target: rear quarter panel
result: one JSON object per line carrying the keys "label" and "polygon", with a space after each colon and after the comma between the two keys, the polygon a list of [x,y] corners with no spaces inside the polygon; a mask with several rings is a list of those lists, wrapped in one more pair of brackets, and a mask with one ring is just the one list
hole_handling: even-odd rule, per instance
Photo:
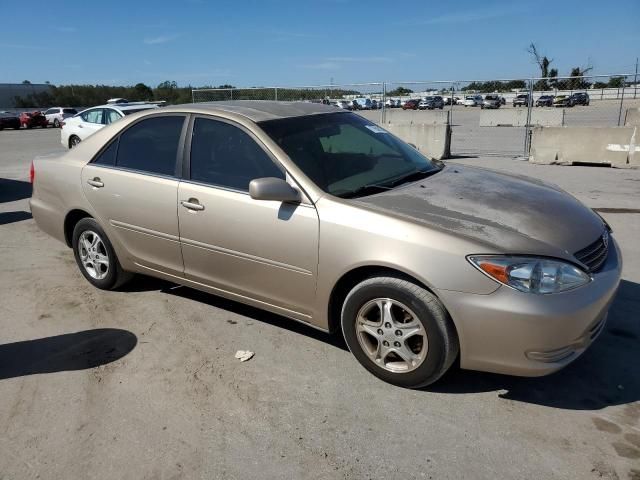
{"label": "rear quarter panel", "polygon": [[39,157],[34,160],[35,179],[30,206],[32,214],[39,228],[60,241],[65,242],[64,227],[64,220],[68,212],[74,209],[82,209],[91,214],[90,207],[86,201],[81,187],[80,176],[84,164],[63,154],[50,155],[52,156]]}

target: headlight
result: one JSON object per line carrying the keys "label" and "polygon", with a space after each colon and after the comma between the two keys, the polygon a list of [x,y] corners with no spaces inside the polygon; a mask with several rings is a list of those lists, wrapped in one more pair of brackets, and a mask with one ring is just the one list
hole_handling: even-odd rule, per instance
{"label": "headlight", "polygon": [[491,278],[499,282],[522,292],[541,294],[557,293],[577,288],[590,282],[591,278],[588,274],[571,264],[562,261],[542,258],[513,256],[473,255],[466,257],[474,266]]}

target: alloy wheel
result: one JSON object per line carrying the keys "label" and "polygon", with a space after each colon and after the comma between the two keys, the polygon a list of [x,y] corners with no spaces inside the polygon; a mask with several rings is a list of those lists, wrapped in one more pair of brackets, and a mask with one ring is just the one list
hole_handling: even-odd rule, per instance
{"label": "alloy wheel", "polygon": [[109,271],[109,259],[107,250],[101,237],[95,231],[87,230],[80,235],[78,242],[78,253],[83,267],[90,277],[97,280],[101,280],[105,278]]}
{"label": "alloy wheel", "polygon": [[415,314],[405,305],[395,300],[388,298],[377,298],[368,302],[360,308],[356,321],[356,331],[358,342],[369,359],[382,368],[393,373],[403,373],[413,371],[423,363],[427,355],[428,347],[428,339],[424,327]]}

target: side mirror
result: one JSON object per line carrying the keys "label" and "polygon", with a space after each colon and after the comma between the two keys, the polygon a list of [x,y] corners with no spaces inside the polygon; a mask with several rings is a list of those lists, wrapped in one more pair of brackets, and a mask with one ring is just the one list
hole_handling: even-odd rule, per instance
{"label": "side mirror", "polygon": [[284,202],[293,202],[297,203],[301,201],[300,193],[290,185],[286,181],[282,179],[271,177],[253,179],[249,185],[249,193],[251,197],[256,200],[264,200]]}

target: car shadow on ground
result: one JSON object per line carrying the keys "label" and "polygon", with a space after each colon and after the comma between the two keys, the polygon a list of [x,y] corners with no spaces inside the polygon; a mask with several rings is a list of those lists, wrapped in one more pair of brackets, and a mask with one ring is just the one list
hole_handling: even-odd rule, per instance
{"label": "car shadow on ground", "polygon": [[615,405],[622,405],[640,400],[640,376],[636,373],[640,362],[640,284],[623,280],[610,311],[606,327],[602,334],[582,356],[563,370],[545,377],[527,378],[468,371],[454,368],[437,383],[424,389],[425,391],[452,394],[461,394],[494,391],[501,391],[500,398],[564,409],[579,410],[593,410]]}
{"label": "car shadow on ground", "polygon": [[0,212],[0,225],[4,225],[29,219],[33,218],[32,217],[31,213],[24,211],[12,211],[10,212]]}
{"label": "car shadow on ground", "polygon": [[0,178],[0,203],[11,202],[31,197],[32,191],[32,187],[31,183],[24,181],[2,178]]}
{"label": "car shadow on ground", "polygon": [[205,304],[281,328],[302,335],[321,341],[346,351],[349,351],[341,335],[325,333],[310,326],[264,310],[256,308],[218,296],[151,277],[137,275],[133,280],[122,287],[123,291],[131,292],[148,291],[158,291],[188,299]]}
{"label": "car shadow on ground", "polygon": [[0,380],[37,374],[90,369],[113,362],[125,356],[133,350],[137,343],[137,337],[132,333],[126,330],[108,328],[88,330],[38,339],[5,344],[0,344]]}

